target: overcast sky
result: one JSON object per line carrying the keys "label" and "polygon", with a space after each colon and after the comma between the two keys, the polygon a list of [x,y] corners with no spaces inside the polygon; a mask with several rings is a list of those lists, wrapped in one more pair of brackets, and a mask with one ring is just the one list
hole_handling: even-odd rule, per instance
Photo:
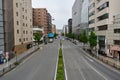
{"label": "overcast sky", "polygon": [[72,17],[72,7],[75,0],[32,0],[32,7],[35,8],[47,8],[48,11],[55,20],[54,19],[53,24],[57,24],[56,25],[58,29],[62,29],[63,25],[67,24],[68,19]]}

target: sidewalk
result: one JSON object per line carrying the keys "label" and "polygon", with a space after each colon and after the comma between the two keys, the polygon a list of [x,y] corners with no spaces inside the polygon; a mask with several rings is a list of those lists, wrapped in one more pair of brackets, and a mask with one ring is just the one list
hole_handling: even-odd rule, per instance
{"label": "sidewalk", "polygon": [[[120,61],[119,60],[115,60],[106,56],[98,55],[98,57],[95,56],[95,58],[96,58],[105,63],[111,66],[120,70]],[[83,44],[79,42],[77,43],[78,47],[83,48],[83,45]],[[86,50],[90,47],[86,45],[87,46],[84,46],[86,49]],[[90,53],[88,51],[85,52]],[[95,52],[94,54],[96,54]]]}
{"label": "sidewalk", "polygon": [[[19,55],[17,55],[17,61],[19,61],[23,59],[24,57],[24,59],[31,54],[38,49],[38,46],[34,46],[27,51]],[[6,68],[11,65],[15,63],[16,61],[16,57],[15,57],[8,62],[9,63],[0,64],[0,71],[4,69],[5,68]],[[39,47],[43,45],[42,43],[40,46],[39,44]]]}

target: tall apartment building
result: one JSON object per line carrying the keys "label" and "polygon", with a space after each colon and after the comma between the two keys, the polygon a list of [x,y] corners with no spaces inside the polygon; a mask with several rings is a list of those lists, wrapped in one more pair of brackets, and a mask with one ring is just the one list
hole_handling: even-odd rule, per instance
{"label": "tall apartment building", "polygon": [[46,8],[33,8],[33,26],[38,26],[43,28],[44,35],[45,34],[49,33],[48,32],[48,12]]}
{"label": "tall apartment building", "polygon": [[31,0],[26,0],[28,1],[24,0],[0,0],[0,50],[5,51],[12,52],[10,51],[15,51],[16,53],[20,53],[26,50],[27,50],[27,49],[32,42],[32,7]]}
{"label": "tall apartment building", "polygon": [[68,33],[72,33],[72,19],[71,17],[68,21]]}
{"label": "tall apartment building", "polygon": [[13,23],[14,29],[14,41],[15,45],[14,50],[16,53],[20,53],[26,50],[30,47],[30,45],[32,42],[33,37],[32,24],[32,5],[31,0],[13,0],[13,12],[14,16],[13,14],[14,21],[14,25]]}
{"label": "tall apartment building", "polygon": [[113,24],[113,16],[119,14],[120,12],[120,8],[119,10],[120,4],[119,6],[120,2],[119,0],[88,0],[90,1],[89,4],[90,2],[89,9],[89,26],[90,30],[96,31],[94,32],[96,33],[98,37],[99,47],[99,52],[102,53],[107,53],[106,45],[107,41],[106,43],[107,39],[107,33],[109,26],[109,24]]}
{"label": "tall apartment building", "polygon": [[47,19],[48,17],[48,33],[52,32],[52,18],[50,14],[51,13],[46,14],[48,15]]}

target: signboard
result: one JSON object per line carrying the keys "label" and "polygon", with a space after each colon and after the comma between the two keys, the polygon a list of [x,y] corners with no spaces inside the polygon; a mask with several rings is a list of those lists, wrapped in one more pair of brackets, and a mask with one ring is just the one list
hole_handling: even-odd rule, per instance
{"label": "signboard", "polygon": [[54,33],[49,33],[48,36],[49,38],[53,38],[54,37]]}

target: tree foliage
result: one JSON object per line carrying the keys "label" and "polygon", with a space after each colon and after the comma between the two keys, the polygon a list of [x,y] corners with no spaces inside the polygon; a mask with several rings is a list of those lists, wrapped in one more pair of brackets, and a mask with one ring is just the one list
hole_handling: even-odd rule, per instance
{"label": "tree foliage", "polygon": [[42,36],[41,34],[37,32],[37,33],[34,34],[34,40],[39,43]]}
{"label": "tree foliage", "polygon": [[88,42],[88,38],[85,30],[84,29],[81,35],[80,33],[79,40],[80,41],[84,43],[84,44]]}
{"label": "tree foliage", "polygon": [[91,49],[93,49],[97,44],[97,37],[93,31],[90,32],[89,41]]}

